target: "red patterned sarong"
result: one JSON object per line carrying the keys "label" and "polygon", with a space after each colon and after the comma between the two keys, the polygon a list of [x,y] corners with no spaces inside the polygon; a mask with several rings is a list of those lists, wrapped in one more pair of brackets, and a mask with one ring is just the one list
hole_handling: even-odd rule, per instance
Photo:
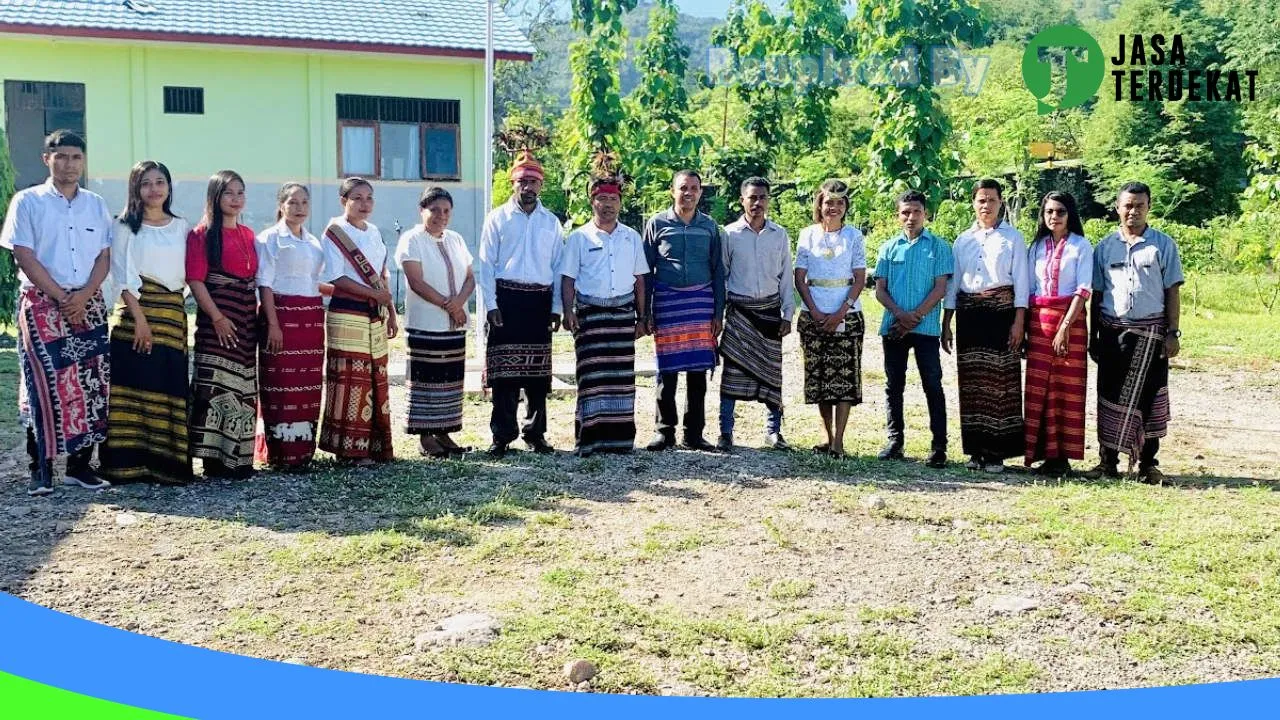
{"label": "red patterned sarong", "polygon": [[324,417],[319,447],[342,459],[372,459],[378,461],[391,461],[393,453],[388,374],[388,355],[385,325],[376,311],[372,311],[367,301],[335,295],[331,300],[326,317],[327,347]]}
{"label": "red patterned sarong", "polygon": [[1025,389],[1025,463],[1029,466],[1038,460],[1053,459],[1083,460],[1085,444],[1085,408],[1087,385],[1087,349],[1088,335],[1084,312],[1080,313],[1069,330],[1067,355],[1061,358],[1053,353],[1053,339],[1075,296],[1052,298],[1032,296],[1026,338],[1028,356]]}
{"label": "red patterned sarong", "polygon": [[323,382],[325,331],[324,308],[320,297],[287,296],[278,294],[274,296],[276,313],[282,332],[284,345],[281,351],[273,353],[267,350],[265,332],[259,354],[260,410],[263,424],[256,437],[255,452],[256,459],[277,466],[287,467],[304,465],[312,459],[316,448]]}

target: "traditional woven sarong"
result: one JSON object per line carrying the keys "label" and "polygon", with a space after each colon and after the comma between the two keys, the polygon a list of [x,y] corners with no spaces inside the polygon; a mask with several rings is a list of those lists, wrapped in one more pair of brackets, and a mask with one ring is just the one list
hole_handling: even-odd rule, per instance
{"label": "traditional woven sarong", "polygon": [[385,326],[378,312],[366,301],[335,295],[330,302],[326,318],[327,342],[324,418],[319,447],[343,459],[371,459],[384,462],[393,459],[393,453]]}
{"label": "traditional woven sarong", "polygon": [[804,354],[804,395],[806,404],[831,403],[850,403],[856,405],[862,403],[862,383],[861,368],[865,321],[861,311],[846,314],[844,332],[826,333],[812,318],[808,312],[801,312],[797,325]]}
{"label": "traditional woven sarong", "polygon": [[1028,353],[1025,386],[1025,463],[1029,466],[1036,461],[1048,459],[1084,459],[1085,407],[1087,380],[1087,325],[1082,311],[1069,329],[1067,355],[1061,358],[1054,353],[1053,340],[1075,296],[1055,297],[1032,297],[1026,339]]}
{"label": "traditional woven sarong", "polygon": [[408,358],[406,371],[408,395],[408,415],[406,432],[410,434],[456,433],[462,428],[464,383],[466,355],[465,331],[432,332],[409,329],[407,333]]}
{"label": "traditional woven sarong", "polygon": [[96,293],[87,305],[85,324],[72,326],[62,313],[57,302],[35,288],[28,288],[21,293],[18,310],[20,341],[19,346],[20,360],[19,407],[22,423],[34,431],[39,456],[47,460],[81,451],[105,440],[108,420],[108,400],[111,372],[105,305],[101,292]]}
{"label": "traditional woven sarong", "polygon": [[760,300],[729,294],[724,327],[718,352],[724,363],[720,392],[722,396],[744,400],[762,402],[771,407],[780,407],[782,403],[782,378],[781,299],[777,294]]}
{"label": "traditional woven sarong", "polygon": [[577,450],[583,453],[602,451],[625,451],[633,448],[636,431],[634,418],[635,388],[634,370],[636,315],[633,295],[620,298],[621,304],[610,305],[587,302],[579,296],[576,308],[580,328],[575,336],[577,395],[575,430]]}
{"label": "traditional woven sarong", "polygon": [[711,284],[679,288],[657,283],[654,290],[653,317],[658,368],[659,373],[702,371],[713,369],[716,363],[716,341],[711,329],[716,307]]}
{"label": "traditional woven sarong", "polygon": [[1104,316],[1097,331],[1098,377],[1098,438],[1101,446],[1129,454],[1132,461],[1138,457],[1146,439],[1166,436],[1170,413],[1168,385],[1169,362],[1164,353],[1166,326],[1163,316],[1142,320],[1126,322]]}
{"label": "traditional woven sarong", "polygon": [[252,468],[257,414],[257,362],[258,328],[256,284],[253,278],[243,279],[212,271],[204,281],[214,303],[235,327],[235,344],[223,348],[214,329],[212,319],[202,311],[198,312],[194,349],[194,373],[192,381],[192,409],[190,436],[193,457],[219,462],[228,469]]}
{"label": "traditional woven sarong", "polygon": [[1021,359],[1017,353],[1008,351],[1009,335],[1016,315],[1013,287],[1005,286],[978,293],[958,293],[956,315],[956,350],[963,453],[992,461],[1023,456],[1025,443],[1022,401]]}
{"label": "traditional woven sarong", "polygon": [[268,352],[264,330],[259,356],[260,374],[260,404],[262,427],[256,438],[255,456],[259,460],[278,467],[301,466],[313,459],[319,431],[325,347],[325,314],[321,297],[292,296],[276,294],[274,298],[276,314],[283,338],[283,348],[277,352]]}
{"label": "traditional woven sarong", "polygon": [[486,341],[486,387],[526,388],[546,394],[551,390],[551,332],[548,324],[552,307],[552,290],[550,286],[515,282],[498,279],[496,283],[496,302],[504,323],[501,327],[489,326]]}
{"label": "traditional woven sarong", "polygon": [[182,291],[174,292],[144,277],[137,298],[153,337],[150,354],[133,351],[136,323],[126,304],[120,303],[116,323],[111,332],[111,348],[113,371],[107,440],[100,450],[101,468],[112,483],[143,481],[177,484],[188,482],[192,477],[188,422],[190,382],[188,376],[188,324]]}

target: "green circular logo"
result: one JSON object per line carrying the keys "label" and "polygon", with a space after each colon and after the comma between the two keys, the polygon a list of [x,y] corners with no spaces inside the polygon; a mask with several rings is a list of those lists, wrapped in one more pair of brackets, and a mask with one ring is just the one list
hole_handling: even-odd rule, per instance
{"label": "green circular logo", "polygon": [[[1081,28],[1069,25],[1059,25],[1044,29],[1029,41],[1022,60],[1022,71],[1024,82],[1029,90],[1037,99],[1039,114],[1046,114],[1055,110],[1080,106],[1097,93],[1105,73],[1105,59],[1098,41]],[[1052,58],[1041,56],[1044,49],[1064,50],[1063,79],[1060,97],[1055,97],[1053,70],[1055,63]]]}

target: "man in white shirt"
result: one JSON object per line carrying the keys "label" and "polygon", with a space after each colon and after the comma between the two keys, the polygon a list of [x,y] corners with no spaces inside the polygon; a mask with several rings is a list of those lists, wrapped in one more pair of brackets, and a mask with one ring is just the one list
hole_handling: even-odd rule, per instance
{"label": "man in white shirt", "polygon": [[19,390],[20,415],[27,429],[27,449],[30,460],[30,496],[52,493],[52,460],[61,454],[68,457],[64,483],[96,490],[110,486],[89,467],[94,447],[106,438],[110,368],[106,305],[100,288],[109,273],[112,219],[103,198],[78,186],[85,166],[86,143],[78,134],[60,129],[46,137],[42,158],[51,174],[44,184],[20,191],[12,198],[0,236],[0,246],[11,250],[19,269],[20,295],[18,311],[21,380]]}
{"label": "man in white shirt", "polygon": [[[501,458],[516,438],[521,436],[532,450],[545,455],[554,451],[546,441],[546,399],[551,387],[551,334],[560,327],[561,298],[553,290],[565,244],[558,219],[539,202],[543,181],[543,169],[529,150],[522,150],[511,170],[514,194],[511,200],[489,212],[482,228],[477,266],[480,288],[480,302],[487,320],[484,336],[486,348],[485,384],[494,394],[490,426],[493,439],[489,454]],[[522,390],[526,401],[526,417],[522,428],[517,425],[517,411]]]}
{"label": "man in white shirt", "polygon": [[733,449],[734,412],[737,400],[760,401],[767,407],[768,415],[765,432],[766,446],[783,451],[790,448],[781,435],[782,415],[782,338],[789,334],[795,306],[791,245],[787,231],[767,218],[770,186],[765,178],[751,176],[741,184],[740,191],[744,213],[739,220],[726,226],[723,250],[727,294],[725,323],[719,349],[724,366],[720,392],[720,435],[717,448],[726,452]]}
{"label": "man in white shirt", "polygon": [[1004,471],[1004,459],[1023,456],[1025,445],[1022,400],[1021,353],[1030,289],[1026,244],[1022,234],[1002,218],[1002,185],[994,179],[983,179],[974,184],[972,199],[976,222],[956,239],[953,250],[954,270],[945,299],[941,348],[949,354],[952,344],[951,319],[956,316],[957,375],[963,449],[970,456],[969,469],[998,473]]}
{"label": "man in white shirt", "polygon": [[645,308],[645,277],[649,270],[642,239],[636,231],[618,221],[621,204],[622,183],[617,177],[594,177],[589,186],[594,219],[570,234],[561,271],[561,290],[565,326],[574,336],[577,361],[576,378],[578,387],[575,432],[577,454],[583,458],[595,452],[632,452],[636,430],[634,419],[635,384],[634,371],[635,340],[644,334],[647,322],[638,308]]}

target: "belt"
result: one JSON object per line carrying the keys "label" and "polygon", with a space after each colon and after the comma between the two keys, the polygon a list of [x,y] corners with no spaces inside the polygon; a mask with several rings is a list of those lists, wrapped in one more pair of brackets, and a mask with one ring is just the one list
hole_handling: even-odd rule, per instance
{"label": "belt", "polygon": [[850,278],[836,279],[815,279],[809,278],[806,283],[811,287],[836,288],[848,287],[852,285],[852,281]]}

